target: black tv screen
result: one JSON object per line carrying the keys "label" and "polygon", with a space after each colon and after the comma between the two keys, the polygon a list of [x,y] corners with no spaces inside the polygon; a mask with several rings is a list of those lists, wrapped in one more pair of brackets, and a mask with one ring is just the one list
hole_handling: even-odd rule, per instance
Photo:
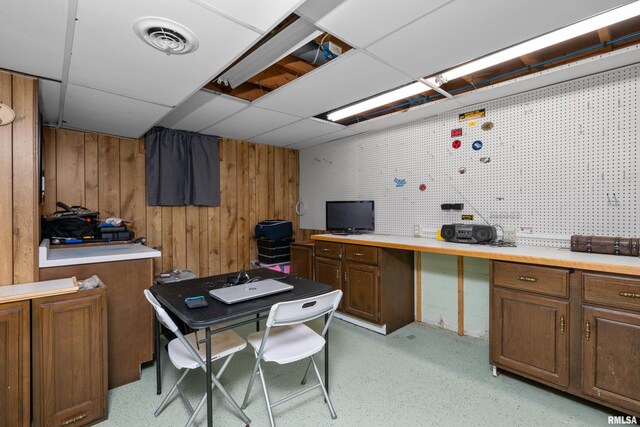
{"label": "black tv screen", "polygon": [[361,231],[374,231],[374,200],[366,201],[326,201],[326,230],[335,233],[355,233]]}

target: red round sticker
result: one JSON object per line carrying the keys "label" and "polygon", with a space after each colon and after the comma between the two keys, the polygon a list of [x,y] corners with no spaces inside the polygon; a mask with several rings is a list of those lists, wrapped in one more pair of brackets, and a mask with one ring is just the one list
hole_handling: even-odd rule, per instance
{"label": "red round sticker", "polygon": [[461,146],[461,141],[459,140],[454,140],[452,143],[452,147],[455,149],[459,149]]}
{"label": "red round sticker", "polygon": [[426,186],[425,184],[421,184],[419,187],[420,192],[421,191],[425,191],[426,190]]}

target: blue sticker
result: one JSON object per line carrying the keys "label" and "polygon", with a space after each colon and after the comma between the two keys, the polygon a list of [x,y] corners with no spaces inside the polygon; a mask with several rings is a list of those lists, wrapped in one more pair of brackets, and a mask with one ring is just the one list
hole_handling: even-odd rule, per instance
{"label": "blue sticker", "polygon": [[394,182],[396,187],[402,187],[406,185],[406,179],[402,179],[394,178]]}
{"label": "blue sticker", "polygon": [[472,145],[472,149],[475,151],[482,149],[483,145],[482,141],[478,140],[475,140]]}

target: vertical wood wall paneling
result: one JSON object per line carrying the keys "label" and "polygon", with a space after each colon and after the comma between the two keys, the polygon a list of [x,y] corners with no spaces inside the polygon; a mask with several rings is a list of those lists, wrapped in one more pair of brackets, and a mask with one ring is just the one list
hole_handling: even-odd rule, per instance
{"label": "vertical wood wall paneling", "polygon": [[200,234],[199,230],[200,226],[199,206],[186,206],[186,268],[192,271],[197,275],[200,270],[199,264],[200,262],[200,258],[199,254],[200,250]]}
{"label": "vertical wood wall paneling", "polygon": [[172,222],[173,218],[172,213],[172,207],[166,206],[161,207],[162,221],[162,270],[168,270],[174,267],[173,260],[173,233]]}
{"label": "vertical wood wall paneling", "polygon": [[127,221],[131,222],[129,229],[135,232],[135,236],[143,236],[146,230],[145,169],[145,160],[144,155],[139,152],[137,140],[127,139],[120,139],[120,217]]}
{"label": "vertical wood wall paneling", "polygon": [[[13,157],[12,134],[13,125],[0,126],[0,218],[3,218],[0,222],[0,285],[13,284],[13,210],[12,206],[13,202],[13,168],[12,161]],[[6,73],[0,72],[0,101],[13,108],[12,95],[12,79],[10,74]]]}
{"label": "vertical wood wall paneling", "polygon": [[[220,218],[221,207],[207,207],[207,220],[208,228],[207,232],[208,244],[208,275],[214,275],[222,273],[221,256],[221,233],[220,228],[221,222]],[[221,183],[221,190],[222,188],[222,181]]]}
{"label": "vertical wood wall paneling", "polygon": [[258,223],[257,202],[257,152],[256,144],[251,143],[248,147],[248,182],[249,190],[248,194],[249,212],[248,222],[249,230],[249,239],[250,243],[249,252],[250,259],[257,259],[257,246],[255,238],[255,225]]}
{"label": "vertical wood wall paneling", "polygon": [[237,254],[238,264],[238,268],[250,268],[250,247],[249,214],[249,157],[248,142],[238,141],[236,145],[237,149],[237,163],[236,167],[237,191],[237,241],[238,249]]}
{"label": "vertical wood wall paneling", "polygon": [[120,141],[118,138],[105,135],[99,135],[98,140],[98,162],[99,166],[98,171],[98,193],[99,209],[102,220],[111,217],[121,217],[120,206]]}
{"label": "vertical wood wall paneling", "polygon": [[61,141],[56,146],[56,163],[57,167],[56,176],[56,193],[57,201],[61,201],[69,206],[86,206],[85,195],[85,147],[84,134],[80,132],[62,129],[56,130],[56,141]]}
{"label": "vertical wood wall paneling", "polygon": [[[163,225],[162,208],[158,206],[147,206],[146,211],[146,231],[147,245],[157,249],[164,253],[163,250],[163,242],[162,238],[163,234]],[[154,258],[153,262],[154,268],[154,272],[157,273],[163,270],[163,258]],[[146,192],[145,194],[145,205],[146,203]]]}
{"label": "vertical wood wall paneling", "polygon": [[222,163],[220,168],[221,196],[220,237],[221,253],[221,267],[223,272],[237,270],[239,263],[237,257],[237,199],[238,195],[236,169],[237,163],[237,141],[224,138],[219,142],[221,142]]}
{"label": "vertical wood wall paneling", "polygon": [[268,213],[267,217],[262,219],[275,219],[275,205],[276,201],[275,190],[275,150],[277,147],[272,146],[268,146],[268,157],[267,164],[268,170],[267,174],[268,182],[268,189],[267,193],[268,197]]}
{"label": "vertical wood wall paneling", "polygon": [[13,283],[20,283],[38,281],[38,248],[40,235],[38,192],[39,168],[38,161],[38,128],[37,107],[38,85],[36,79],[14,75],[12,78],[13,108],[17,117],[12,126],[13,168]]}
{"label": "vertical wood wall paneling", "polygon": [[45,193],[43,202],[41,208],[41,214],[47,215],[51,214],[57,210],[56,204],[57,200],[57,191],[56,187],[57,183],[56,152],[56,130],[46,126],[43,130],[43,166],[45,178]]}
{"label": "vertical wood wall paneling", "polygon": [[285,204],[288,210],[288,215],[287,217],[291,219],[293,223],[293,229],[295,238],[297,241],[301,241],[299,222],[299,216],[296,212],[296,207],[299,197],[299,184],[298,180],[299,172],[299,151],[293,150],[288,150],[288,159],[287,182],[286,188],[288,189],[288,200]]}
{"label": "vertical wood wall paneling", "polygon": [[91,210],[99,210],[99,200],[98,196],[99,192],[99,180],[98,147],[98,135],[95,133],[84,133],[84,145],[85,165],[84,167],[85,175],[84,179],[85,183],[85,204],[84,206]]}
{"label": "vertical wood wall paneling", "polygon": [[173,266],[179,269],[183,269],[187,268],[186,251],[186,240],[187,236],[186,229],[186,206],[172,206],[172,219],[171,223],[173,243],[172,244]]}
{"label": "vertical wood wall paneling", "polygon": [[198,209],[198,219],[199,223],[198,236],[198,245],[199,249],[198,254],[199,259],[198,263],[199,269],[193,272],[199,276],[208,276],[209,268],[208,258],[209,252],[208,229],[208,208],[204,206],[200,206]]}
{"label": "vertical wood wall paneling", "polygon": [[269,213],[269,201],[270,197],[269,176],[269,171],[272,170],[269,161],[269,146],[260,144],[256,145],[256,215],[257,213],[256,223],[260,221],[272,218]]}

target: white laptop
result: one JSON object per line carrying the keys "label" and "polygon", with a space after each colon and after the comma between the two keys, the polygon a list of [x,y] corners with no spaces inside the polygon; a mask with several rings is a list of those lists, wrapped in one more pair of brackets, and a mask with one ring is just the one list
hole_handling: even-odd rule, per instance
{"label": "white laptop", "polygon": [[293,289],[293,286],[273,279],[266,279],[259,281],[217,289],[209,291],[210,296],[227,304],[231,304],[239,302],[253,299],[273,294],[288,291]]}

